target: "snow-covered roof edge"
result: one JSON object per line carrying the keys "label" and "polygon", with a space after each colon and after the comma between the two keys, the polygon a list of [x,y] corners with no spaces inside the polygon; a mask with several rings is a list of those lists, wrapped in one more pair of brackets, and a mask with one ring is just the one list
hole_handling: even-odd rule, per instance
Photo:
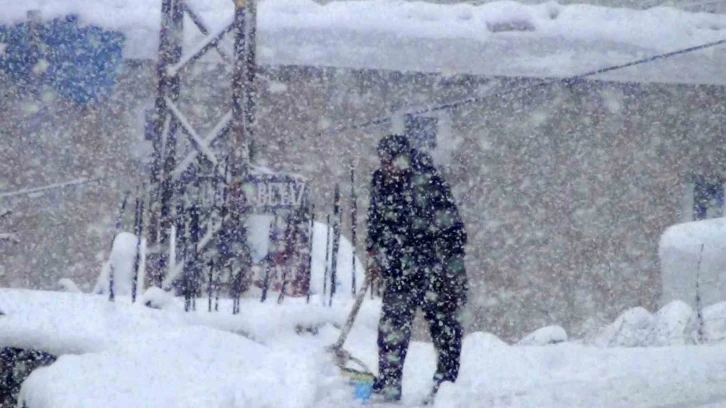
{"label": "snow-covered roof edge", "polygon": [[[555,77],[570,76],[611,65],[726,38],[726,15],[695,13],[663,7],[640,10],[583,5],[561,5],[555,2],[527,5],[511,1],[499,1],[480,5],[462,4],[445,4],[383,0],[371,0],[363,2],[337,2],[321,5],[311,0],[262,0],[259,6],[258,41],[260,63],[303,65],[510,76]],[[56,0],[51,3],[40,0],[30,0],[4,8],[0,23],[24,21],[27,9],[40,9],[45,19],[76,12],[84,22],[122,31],[127,37],[125,55],[129,58],[154,58],[157,52],[161,0]],[[632,70],[602,76],[615,79],[675,82],[726,83],[726,77],[721,68],[726,61],[726,46],[697,53],[680,59],[655,63],[661,69]],[[189,4],[214,31],[231,20],[234,2],[228,0],[189,0]],[[186,20],[185,38],[190,47],[201,41],[201,36],[191,22]]]}

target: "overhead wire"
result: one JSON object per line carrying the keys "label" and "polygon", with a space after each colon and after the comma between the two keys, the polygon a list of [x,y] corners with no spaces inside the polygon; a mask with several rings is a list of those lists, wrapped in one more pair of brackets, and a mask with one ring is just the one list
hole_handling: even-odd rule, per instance
{"label": "overhead wire", "polygon": [[[552,79],[504,91],[475,96],[442,104],[422,108],[405,112],[407,114],[419,115],[457,108],[463,106],[477,103],[495,97],[500,97],[557,83],[565,83],[572,82],[589,77],[669,58],[726,44],[726,38],[721,40],[711,42],[639,59],[629,62],[610,66],[568,77]],[[50,185],[37,188],[25,189],[17,191],[0,191],[0,199],[21,195],[32,194],[53,189],[102,181],[110,177],[95,179],[84,179]],[[333,135],[347,131],[364,129],[373,126],[389,123],[392,119],[393,114],[352,125],[345,125],[319,132],[316,136]]]}
{"label": "overhead wire", "polygon": [[[724,39],[677,50],[639,59],[629,62],[610,66],[568,77],[551,79],[532,84],[503,91],[480,95],[467,98],[438,105],[426,107],[406,112],[404,114],[422,115],[439,111],[453,109],[463,106],[477,103],[495,97],[499,97],[558,83],[565,83],[572,82],[593,76],[627,68],[677,56],[726,44],[726,37]],[[345,125],[323,131],[317,133],[317,137],[325,135],[333,135],[347,131],[363,129],[391,122],[394,114],[351,125]]]}

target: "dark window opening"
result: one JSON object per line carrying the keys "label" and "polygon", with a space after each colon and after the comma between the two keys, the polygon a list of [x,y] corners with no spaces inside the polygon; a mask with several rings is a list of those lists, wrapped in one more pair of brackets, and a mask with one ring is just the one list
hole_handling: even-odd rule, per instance
{"label": "dark window opening", "polygon": [[694,220],[701,220],[722,217],[724,214],[724,180],[718,177],[697,176],[694,181],[693,206],[693,214]]}

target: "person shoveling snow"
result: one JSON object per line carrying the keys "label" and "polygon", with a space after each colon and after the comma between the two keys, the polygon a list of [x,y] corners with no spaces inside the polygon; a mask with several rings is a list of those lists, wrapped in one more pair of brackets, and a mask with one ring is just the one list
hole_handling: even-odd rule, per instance
{"label": "person shoveling snow", "polygon": [[467,300],[468,282],[463,261],[467,234],[450,190],[428,155],[412,148],[406,136],[390,135],[381,140],[377,148],[381,166],[373,175],[368,220],[368,232],[367,248],[370,258],[375,260],[368,275],[380,274],[385,285],[378,331],[378,375],[373,382],[372,391],[387,402],[400,401],[402,396],[403,367],[411,337],[411,330],[416,309],[420,307],[429,325],[438,361],[428,402],[432,401],[441,384],[446,381],[455,382],[458,376],[463,333],[460,314]]}

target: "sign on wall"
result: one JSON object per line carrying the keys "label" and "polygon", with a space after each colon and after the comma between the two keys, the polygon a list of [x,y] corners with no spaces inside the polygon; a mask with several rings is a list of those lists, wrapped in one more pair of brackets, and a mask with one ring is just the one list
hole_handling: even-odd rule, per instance
{"label": "sign on wall", "polygon": [[245,180],[243,187],[244,194],[239,194],[235,199],[241,209],[249,213],[275,213],[282,210],[295,211],[302,210],[310,204],[307,181],[302,178],[284,174],[251,174]]}

